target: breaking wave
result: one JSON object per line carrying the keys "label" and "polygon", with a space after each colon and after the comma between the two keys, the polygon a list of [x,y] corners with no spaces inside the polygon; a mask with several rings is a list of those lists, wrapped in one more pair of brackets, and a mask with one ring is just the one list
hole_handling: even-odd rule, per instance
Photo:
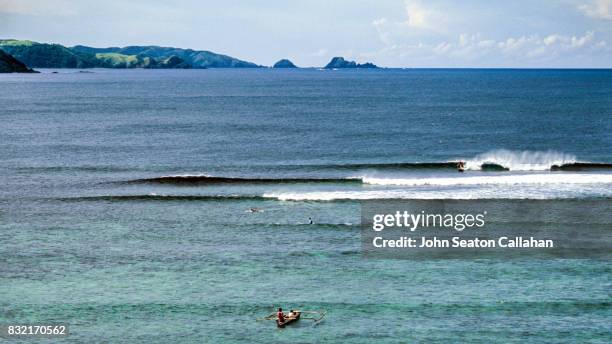
{"label": "breaking wave", "polygon": [[553,151],[515,151],[500,149],[481,154],[471,159],[465,160],[465,168],[468,170],[481,170],[485,166],[500,166],[507,170],[516,171],[543,171],[550,170],[555,166],[559,167],[576,163],[576,157],[572,155]]}
{"label": "breaking wave", "polygon": [[[358,171],[363,170],[394,170],[398,171],[423,170],[443,170],[456,171],[464,164],[464,170],[481,171],[568,171],[566,172],[612,170],[612,163],[602,163],[578,162],[573,155],[551,151],[542,152],[534,151],[512,151],[503,149],[492,151],[478,155],[471,159],[442,162],[390,163],[364,163],[317,165],[296,165],[290,167],[316,172],[329,169]],[[306,177],[243,177],[213,176],[205,174],[186,174],[184,175],[169,175],[157,177],[143,178],[117,182],[123,184],[165,184],[191,186],[242,184],[320,184],[328,183],[339,184],[345,183],[356,184],[362,183],[373,184],[379,184],[384,182],[371,178],[349,177],[316,178]],[[519,177],[513,176],[506,179],[499,179],[503,183],[520,183],[531,182],[540,183],[573,182],[572,177],[560,177],[552,178],[534,175],[530,177]],[[427,179],[405,179],[404,181],[386,182],[395,185],[445,185],[431,182]],[[481,179],[462,179],[465,184],[482,184],[482,177],[477,177]],[[449,183],[456,183],[455,178],[449,178]],[[578,177],[578,182],[584,177]],[[436,179],[442,183],[446,182]]]}
{"label": "breaking wave", "polygon": [[473,176],[430,178],[376,178],[364,177],[363,182],[367,184],[376,185],[418,186],[449,186],[472,185],[509,185],[530,184],[534,185],[551,184],[608,184],[612,183],[612,174],[584,174],[570,173],[566,174],[544,173],[536,174],[521,174],[486,176]]}
{"label": "breaking wave", "polygon": [[264,194],[264,198],[273,198],[282,201],[332,202],[353,202],[363,200],[425,199],[456,199],[460,200],[471,199],[570,199],[578,197],[582,199],[612,199],[612,193],[599,191],[592,188],[587,188],[580,190],[564,190],[561,192],[542,189],[520,190],[505,190],[501,192],[494,190],[481,189],[477,190],[437,190],[431,191],[397,190],[349,191],[331,191],[297,192],[275,193]]}
{"label": "breaking wave", "polygon": [[573,155],[553,152],[536,152],[528,151],[520,152],[505,150],[497,150],[478,155],[474,158],[440,162],[408,162],[386,163],[361,163],[339,164],[309,165],[281,165],[277,167],[311,171],[330,170],[348,170],[352,171],[365,170],[379,170],[383,171],[390,170],[396,171],[411,170],[444,170],[457,171],[461,162],[465,163],[465,169],[470,170],[497,171],[544,171],[549,170],[556,171],[561,170],[566,171],[612,169],[612,163],[578,162]]}

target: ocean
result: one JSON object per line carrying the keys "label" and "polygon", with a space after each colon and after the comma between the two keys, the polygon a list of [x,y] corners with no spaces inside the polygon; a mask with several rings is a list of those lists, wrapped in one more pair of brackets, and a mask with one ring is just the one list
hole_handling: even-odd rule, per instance
{"label": "ocean", "polygon": [[[299,69],[118,70],[94,69],[84,73],[77,70],[45,70],[39,75],[0,75],[0,323],[68,323],[70,334],[63,342],[187,343],[320,342],[357,343],[437,342],[524,343],[611,343],[611,267],[607,259],[463,259],[441,260],[364,259],[361,254],[360,201],[374,199],[602,199],[612,198],[612,166],[578,167],[582,163],[612,164],[612,70],[484,70],[474,69],[336,70]],[[327,312],[322,322],[304,320],[280,330],[272,321],[257,321],[279,307]],[[457,172],[456,161],[465,161],[465,173]]]}

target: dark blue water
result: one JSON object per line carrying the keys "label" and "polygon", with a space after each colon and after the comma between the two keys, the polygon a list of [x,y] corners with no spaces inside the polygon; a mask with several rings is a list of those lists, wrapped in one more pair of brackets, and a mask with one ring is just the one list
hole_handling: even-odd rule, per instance
{"label": "dark blue water", "polygon": [[[68,342],[267,342],[271,341],[383,343],[408,342],[610,342],[610,267],[607,261],[585,260],[498,261],[494,260],[419,261],[367,260],[360,257],[359,199],[384,198],[587,198],[612,196],[612,170],[551,171],[551,166],[583,162],[612,163],[612,70],[394,70],[342,71],[262,70],[94,70],[94,74],[61,69],[59,74],[15,75],[0,76],[0,322],[63,322],[71,325]],[[326,310],[326,318],[315,327],[307,320],[281,331],[271,322],[256,322],[277,307]],[[493,163],[510,171],[482,171],[482,163]],[[466,161],[467,171],[459,174],[451,162]]]}

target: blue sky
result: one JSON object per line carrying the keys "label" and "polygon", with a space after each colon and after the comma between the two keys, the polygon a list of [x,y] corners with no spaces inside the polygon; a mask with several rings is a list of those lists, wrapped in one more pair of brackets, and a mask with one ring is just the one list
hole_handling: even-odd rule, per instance
{"label": "blue sky", "polygon": [[84,44],[93,46],[158,45],[210,50],[269,66],[281,58],[289,58],[300,66],[322,66],[333,56],[342,56],[362,62],[369,61],[387,67],[612,67],[612,0],[502,1],[373,0],[243,1],[139,1],[106,0],[102,1],[72,0],[0,0],[0,37],[60,43],[66,45]]}

